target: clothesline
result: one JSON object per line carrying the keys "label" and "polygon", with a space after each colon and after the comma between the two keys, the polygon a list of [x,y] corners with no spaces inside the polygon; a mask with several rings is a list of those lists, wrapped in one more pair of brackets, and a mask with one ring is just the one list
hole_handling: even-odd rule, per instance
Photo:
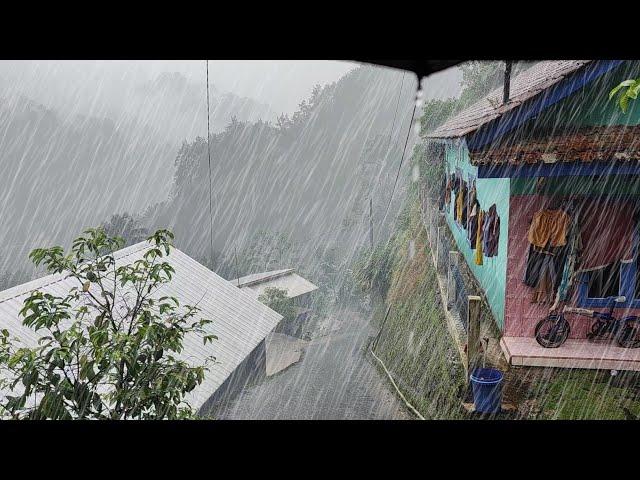
{"label": "clothesline", "polygon": [[475,179],[463,180],[462,174],[459,170],[452,174],[446,173],[444,180],[444,187],[441,191],[441,208],[449,208],[453,201],[453,220],[465,230],[471,249],[475,251],[474,262],[478,265],[483,265],[484,259],[498,256],[498,251],[500,228],[500,221],[495,203],[491,205],[487,211],[482,210],[477,195]]}

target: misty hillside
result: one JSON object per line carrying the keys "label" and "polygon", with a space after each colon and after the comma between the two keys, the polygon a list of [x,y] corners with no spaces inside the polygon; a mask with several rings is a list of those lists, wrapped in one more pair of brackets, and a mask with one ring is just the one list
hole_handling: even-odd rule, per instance
{"label": "misty hillside", "polygon": [[[26,255],[33,247],[52,243],[66,244],[85,227],[99,225],[116,212],[142,212],[148,206],[166,199],[173,179],[175,158],[182,141],[195,137],[197,132],[206,131],[206,86],[190,82],[180,73],[161,73],[150,81],[137,83],[133,91],[124,92],[120,102],[111,102],[102,109],[96,106],[96,96],[78,97],[52,86],[51,92],[38,93],[38,98],[46,98],[53,106],[43,104],[23,94],[21,90],[32,90],[5,72],[0,78],[0,156],[3,166],[0,178],[0,219],[12,228],[2,230],[0,252],[0,274],[6,275],[16,270],[31,269]],[[232,116],[245,120],[255,120],[264,117],[276,118],[269,106],[231,94],[220,92],[211,84],[211,110],[212,130],[222,129]]]}
{"label": "misty hillside", "polygon": [[[350,72],[334,84],[316,88],[291,118],[282,115],[276,123],[231,121],[224,131],[211,136],[212,217],[215,257],[213,265],[216,269],[221,258],[228,257],[235,248],[242,249],[258,230],[280,232],[295,240],[303,241],[335,231],[358,211],[359,221],[363,223],[362,210],[368,210],[368,200],[357,186],[366,185],[374,199],[374,215],[380,220],[387,203],[409,124],[409,116],[416,85],[411,77],[404,81],[400,72],[364,66]],[[206,138],[200,137],[183,144],[176,159],[175,176],[170,199],[147,212],[147,220],[151,228],[166,226],[174,230],[179,247],[198,259],[209,258],[209,176]],[[403,93],[397,98],[402,85]]]}
{"label": "misty hillside", "polygon": [[[197,83],[189,80],[179,72],[163,72],[154,79],[139,85],[129,95],[124,105],[123,115],[145,119],[160,133],[172,141],[180,141],[193,138],[206,127],[207,118],[206,103],[206,82]],[[219,91],[210,78],[210,127],[212,132],[222,131],[233,115],[240,121],[275,121],[276,115],[269,105],[244,97]]]}
{"label": "misty hillside", "polygon": [[[209,176],[206,138],[189,132],[206,132],[206,109],[204,85],[195,84],[179,74],[165,73],[148,82],[140,82],[120,112],[103,112],[105,116],[86,114],[100,109],[72,105],[58,110],[16,93],[18,85],[6,80],[0,84],[0,156],[3,162],[3,174],[0,178],[0,214],[4,225],[0,245],[0,272],[5,278],[5,288],[34,274],[27,256],[35,246],[66,245],[86,227],[104,224],[116,213],[141,217],[146,228],[166,227],[175,230],[178,245],[194,257],[209,262]],[[350,224],[349,236],[366,234],[369,195],[373,198],[374,220],[380,220],[387,205],[406,133],[415,89],[414,81],[396,71],[364,66],[351,71],[335,83],[316,87],[292,116],[281,115],[269,123],[259,115],[274,115],[267,105],[220,92],[211,81],[211,147],[214,268],[223,268],[233,250],[245,248],[260,230],[278,232],[298,242],[325,247]],[[19,273],[12,281],[5,277]]]}
{"label": "misty hillside", "polygon": [[16,256],[24,259],[31,248],[44,242],[68,242],[81,229],[98,223],[115,211],[137,209],[162,199],[172,174],[171,169],[176,148],[141,126],[116,125],[111,119],[77,116],[65,119],[55,111],[21,96],[0,99],[0,156],[3,166],[0,178],[0,216],[3,220],[2,243],[0,254],[0,264],[5,271],[16,264]]}

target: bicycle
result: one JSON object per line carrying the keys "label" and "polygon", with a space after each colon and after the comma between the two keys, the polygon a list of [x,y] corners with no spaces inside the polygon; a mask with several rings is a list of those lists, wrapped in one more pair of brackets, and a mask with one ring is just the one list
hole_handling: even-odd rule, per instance
{"label": "bicycle", "polygon": [[629,348],[640,348],[640,322],[638,316],[628,316],[618,319],[613,314],[616,304],[626,302],[626,296],[608,297],[611,306],[607,312],[599,312],[583,308],[565,306],[560,312],[553,312],[538,322],[535,328],[535,340],[544,348],[556,348],[562,345],[568,337],[570,332],[570,325],[565,317],[565,313],[570,313],[593,318],[595,319],[586,338],[591,341],[608,335],[614,338],[620,347]]}

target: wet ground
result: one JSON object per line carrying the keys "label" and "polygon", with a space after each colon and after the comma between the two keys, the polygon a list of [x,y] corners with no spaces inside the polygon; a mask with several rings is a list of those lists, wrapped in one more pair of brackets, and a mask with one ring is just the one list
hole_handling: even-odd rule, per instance
{"label": "wet ground", "polygon": [[367,319],[352,311],[342,311],[320,325],[305,349],[302,359],[297,363],[257,385],[247,388],[231,403],[218,412],[215,417],[225,419],[414,419],[395,393],[388,380],[382,376],[373,364],[371,356],[365,353],[370,340],[376,333]]}

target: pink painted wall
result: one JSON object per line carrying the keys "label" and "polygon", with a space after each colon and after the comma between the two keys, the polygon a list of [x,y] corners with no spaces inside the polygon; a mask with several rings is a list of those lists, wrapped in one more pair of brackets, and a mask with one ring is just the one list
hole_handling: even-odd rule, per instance
{"label": "pink painted wall", "polygon": [[[531,303],[534,289],[525,285],[522,280],[524,276],[529,246],[527,235],[530,223],[535,212],[545,207],[546,197],[539,195],[519,195],[511,197],[510,202],[506,290],[505,307],[505,321],[504,336],[527,337],[533,337],[536,323],[548,314],[548,305],[544,306]],[[571,338],[585,338],[588,329],[592,322],[591,318],[566,315],[571,325]],[[640,314],[640,309],[616,310],[616,315]],[[570,304],[576,305],[575,297]]]}

